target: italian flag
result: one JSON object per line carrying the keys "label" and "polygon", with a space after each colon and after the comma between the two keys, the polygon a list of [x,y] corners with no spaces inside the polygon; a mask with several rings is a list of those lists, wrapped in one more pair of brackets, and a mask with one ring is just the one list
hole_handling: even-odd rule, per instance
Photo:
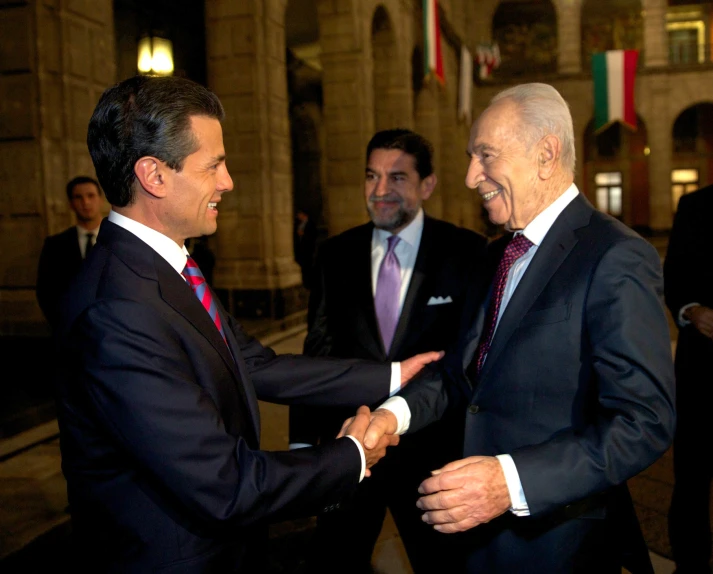
{"label": "italian flag", "polygon": [[438,11],[438,4],[437,0],[423,0],[424,30],[424,60],[425,76],[435,75],[439,82],[443,85],[445,81],[443,70],[443,62],[441,49],[440,26]]}
{"label": "italian flag", "polygon": [[592,63],[594,90],[595,115],[594,124],[595,132],[600,132],[614,122],[619,121],[633,130],[636,130],[636,115],[634,105],[634,88],[636,68],[638,59],[638,50],[615,50],[593,54]]}

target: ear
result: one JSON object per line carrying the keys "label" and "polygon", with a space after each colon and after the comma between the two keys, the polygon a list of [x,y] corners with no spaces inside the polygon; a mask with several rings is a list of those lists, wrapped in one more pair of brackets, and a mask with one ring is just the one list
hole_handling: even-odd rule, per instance
{"label": "ear", "polygon": [[436,186],[437,182],[437,177],[434,172],[432,174],[423,179],[420,184],[421,188],[421,199],[424,200],[428,199],[432,194]]}
{"label": "ear", "polygon": [[549,134],[540,141],[538,152],[538,174],[541,179],[545,180],[551,178],[559,162],[561,154],[561,142],[555,135]]}
{"label": "ear", "polygon": [[165,177],[166,175],[165,164],[156,158],[151,156],[144,156],[137,161],[134,166],[134,172],[142,187],[149,194],[157,198],[163,198],[166,194],[166,184]]}

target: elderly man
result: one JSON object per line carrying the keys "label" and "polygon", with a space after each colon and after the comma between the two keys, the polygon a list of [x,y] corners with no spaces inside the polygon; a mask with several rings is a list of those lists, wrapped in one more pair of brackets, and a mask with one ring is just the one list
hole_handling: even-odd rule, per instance
{"label": "elderly man", "polygon": [[391,367],[373,363],[276,355],[246,334],[220,304],[185,248],[186,239],[216,232],[219,201],[234,186],[226,167],[221,125],[224,111],[216,95],[186,79],[137,77],[117,84],[102,95],[89,124],[88,144],[98,177],[113,208],[61,314],[58,331],[59,361],[57,392],[63,462],[75,535],[88,571],[198,573],[254,571],[257,566],[244,557],[267,521],[316,512],[354,491],[369,467],[384,455],[389,438],[367,452],[360,443],[368,423],[366,406],[346,431],[348,438],[295,452],[266,452],[259,450],[260,425],[257,399],[325,405],[370,403],[395,389],[423,363],[441,357],[438,353],[425,354]]}
{"label": "elderly man", "polygon": [[388,400],[383,410],[377,410],[366,443],[385,430],[414,431],[426,425],[459,393],[466,404],[463,458],[436,471],[419,486],[424,520],[443,533],[467,532],[466,572],[479,573],[620,573],[622,565],[634,572],[653,572],[624,481],[653,463],[670,445],[674,424],[672,356],[663,305],[660,259],[652,246],[618,221],[595,210],[573,184],[575,153],[572,120],[567,104],[553,87],[542,84],[525,84],[500,92],[472,127],[468,151],[470,162],[465,183],[481,195],[492,223],[504,224],[509,233],[491,246],[490,254],[495,276],[485,303],[466,313],[457,348],[445,358],[440,371]]}

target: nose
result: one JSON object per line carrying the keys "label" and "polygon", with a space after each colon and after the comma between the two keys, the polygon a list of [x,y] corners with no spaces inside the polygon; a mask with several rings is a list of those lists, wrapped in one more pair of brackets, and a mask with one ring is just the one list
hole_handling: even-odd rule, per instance
{"label": "nose", "polygon": [[478,157],[473,155],[470,160],[466,175],[465,182],[466,186],[470,189],[476,189],[481,182],[485,180],[482,165]]}
{"label": "nose", "polygon": [[388,192],[388,188],[387,183],[388,177],[378,177],[373,191],[373,196],[380,197],[386,195]]}
{"label": "nose", "polygon": [[219,171],[219,175],[216,182],[216,190],[223,192],[228,192],[232,190],[234,186],[233,181],[225,164],[224,163]]}

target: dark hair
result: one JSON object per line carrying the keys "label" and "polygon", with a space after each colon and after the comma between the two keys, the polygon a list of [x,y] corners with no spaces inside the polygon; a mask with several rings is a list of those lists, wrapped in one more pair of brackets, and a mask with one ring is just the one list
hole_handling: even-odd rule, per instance
{"label": "dark hair", "polygon": [[192,135],[190,124],[190,116],[206,116],[223,121],[224,110],[217,96],[204,87],[185,78],[137,76],[121,82],[106,90],[100,98],[89,123],[87,142],[97,175],[110,204],[120,207],[130,204],[134,200],[135,164],[143,156],[155,156],[171,168],[180,171],[187,156],[196,151],[198,145]]}
{"label": "dark hair", "polygon": [[72,195],[74,188],[78,185],[85,184],[89,183],[95,185],[100,196],[102,195],[102,190],[99,184],[95,179],[88,176],[77,176],[68,182],[66,186],[66,193],[68,200],[72,201]]}
{"label": "dark hair", "polygon": [[423,137],[407,129],[397,129],[379,131],[372,137],[367,146],[366,159],[368,161],[371,154],[375,149],[395,149],[400,150],[414,157],[417,171],[422,180],[433,173],[432,156],[433,152],[433,148],[430,142]]}

